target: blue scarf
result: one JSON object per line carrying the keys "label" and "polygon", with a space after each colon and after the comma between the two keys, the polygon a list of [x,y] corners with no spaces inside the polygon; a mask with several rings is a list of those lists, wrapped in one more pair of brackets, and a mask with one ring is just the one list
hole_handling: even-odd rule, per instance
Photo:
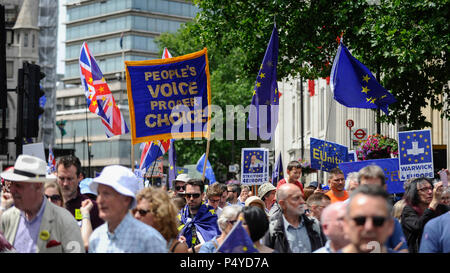
{"label": "blue scarf", "polygon": [[205,241],[206,242],[212,239],[221,233],[218,227],[217,222],[218,217],[213,207],[205,204],[203,201],[197,213],[191,221],[187,220],[190,218],[190,214],[188,204],[183,208],[178,215],[179,220],[180,218],[181,226],[178,228],[181,229],[180,235],[182,235],[186,238],[186,242],[189,248],[193,247],[192,246],[192,225],[195,225],[197,232],[199,232]]}

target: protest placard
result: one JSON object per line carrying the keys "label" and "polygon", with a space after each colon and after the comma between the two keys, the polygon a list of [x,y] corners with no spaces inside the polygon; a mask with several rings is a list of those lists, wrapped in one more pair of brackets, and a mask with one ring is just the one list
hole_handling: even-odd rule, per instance
{"label": "protest placard", "polygon": [[348,152],[348,147],[335,143],[327,141],[314,138],[310,138],[310,150],[311,164],[311,168],[328,172],[334,168],[338,167],[338,163],[347,162]]}
{"label": "protest placard", "polygon": [[241,165],[241,183],[249,185],[260,185],[269,181],[268,153],[268,149],[264,148],[242,148]]}

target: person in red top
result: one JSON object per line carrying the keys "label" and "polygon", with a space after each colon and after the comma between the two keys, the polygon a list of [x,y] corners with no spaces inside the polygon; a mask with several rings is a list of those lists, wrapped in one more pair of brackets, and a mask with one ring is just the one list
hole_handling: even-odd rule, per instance
{"label": "person in red top", "polygon": [[278,190],[283,184],[289,183],[297,185],[300,189],[302,193],[303,197],[304,195],[303,186],[299,180],[302,174],[302,167],[300,162],[298,161],[290,161],[287,167],[288,180],[286,182],[286,179],[284,178],[278,182],[276,189]]}
{"label": "person in red top", "polygon": [[339,168],[335,168],[330,171],[330,176],[328,180],[328,184],[330,185],[331,190],[326,193],[327,196],[331,198],[331,203],[342,201],[344,201],[348,199],[349,195],[345,189],[344,190],[345,184],[345,177],[343,172]]}

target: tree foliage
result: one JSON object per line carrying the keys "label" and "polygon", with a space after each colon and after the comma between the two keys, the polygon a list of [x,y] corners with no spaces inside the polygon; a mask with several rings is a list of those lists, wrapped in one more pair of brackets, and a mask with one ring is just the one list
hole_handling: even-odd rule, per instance
{"label": "tree foliage", "polygon": [[313,78],[329,76],[332,60],[337,48],[336,38],[343,33],[344,42],[357,58],[381,78],[380,83],[397,97],[397,102],[390,107],[391,115],[382,117],[383,121],[393,123],[397,120],[408,127],[416,129],[431,126],[420,110],[429,103],[433,109],[440,109],[443,117],[450,118],[449,96],[443,96],[448,93],[449,70],[448,59],[450,43],[448,16],[450,4],[448,0],[413,0],[409,1],[391,0],[352,0],[340,1],[318,0],[301,1],[295,0],[260,0],[244,1],[196,0],[200,11],[197,17],[200,39],[207,43],[215,45],[216,51],[225,55],[238,48],[245,52],[243,69],[243,73],[249,76],[257,73],[275,19],[280,39],[278,74],[280,79],[286,76],[301,76],[305,78]]}
{"label": "tree foliage", "polygon": [[[240,163],[240,158],[241,148],[246,147],[256,146],[256,141],[237,140],[236,136],[233,141],[226,140],[225,128],[226,124],[226,105],[243,105],[244,109],[251,102],[252,90],[256,75],[242,77],[245,54],[240,48],[234,48],[228,54],[224,54],[215,47],[215,44],[211,44],[202,42],[201,38],[199,25],[194,21],[183,26],[174,34],[164,33],[157,40],[161,50],[166,46],[174,57],[194,52],[206,47],[208,48],[208,58],[210,66],[210,75],[212,99],[212,104],[220,107],[223,111],[223,136],[224,140],[213,139],[211,142],[209,158],[215,172],[217,179],[224,180],[228,170],[228,166],[236,163]],[[180,140],[175,142],[177,154],[177,165],[180,166],[187,164],[196,164],[197,161],[205,151],[206,145],[206,140]],[[215,132],[218,128],[213,127],[211,131]],[[243,113],[236,113],[236,118]],[[233,134],[237,135],[236,126]]]}

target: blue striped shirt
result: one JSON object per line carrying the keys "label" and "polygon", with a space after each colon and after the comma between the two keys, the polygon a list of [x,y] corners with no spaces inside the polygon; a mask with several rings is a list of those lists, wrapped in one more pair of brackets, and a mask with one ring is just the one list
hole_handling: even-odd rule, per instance
{"label": "blue striped shirt", "polygon": [[107,222],[98,227],[90,236],[89,245],[89,252],[92,253],[167,253],[167,242],[157,230],[150,226],[132,217],[128,212],[121,222],[112,233],[108,231],[108,226]]}

